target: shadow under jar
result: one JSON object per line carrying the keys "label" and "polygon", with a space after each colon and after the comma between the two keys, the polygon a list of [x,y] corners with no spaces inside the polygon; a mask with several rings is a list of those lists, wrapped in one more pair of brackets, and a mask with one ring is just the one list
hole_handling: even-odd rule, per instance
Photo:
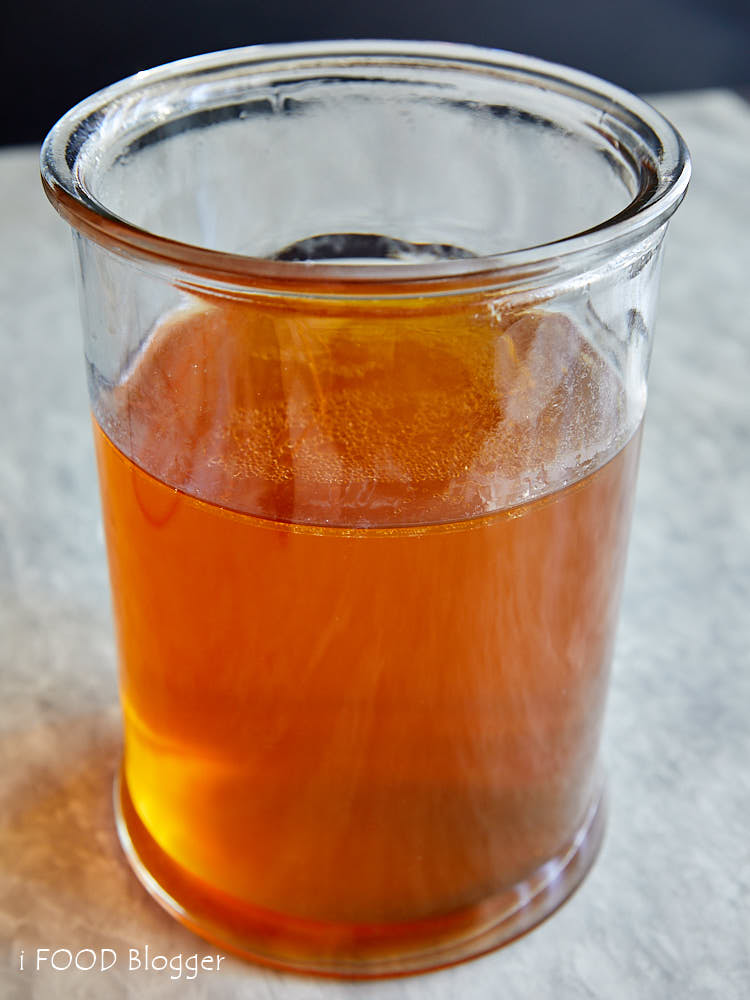
{"label": "shadow under jar", "polygon": [[164,907],[197,932],[247,957],[292,969],[339,976],[393,975],[439,967],[493,949],[534,926],[574,891],[593,861],[604,831],[599,743],[633,495],[663,236],[689,181],[688,153],[673,127],[641,100],[588,75],[512,54],[452,45],[394,42],[340,42],[248,48],[185,60],[123,81],[83,102],[55,125],[41,152],[46,194],[75,230],[88,372],[119,653],[126,746],[115,801],[121,842],[138,877]]}

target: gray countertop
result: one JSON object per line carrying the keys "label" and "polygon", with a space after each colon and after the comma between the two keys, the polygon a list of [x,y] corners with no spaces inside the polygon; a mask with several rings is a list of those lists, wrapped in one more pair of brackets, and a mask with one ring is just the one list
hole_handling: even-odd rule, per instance
{"label": "gray countertop", "polygon": [[[610,796],[609,828],[603,852],[583,887],[556,915],[525,938],[482,959],[426,976],[358,984],[283,975],[229,958],[193,979],[128,967],[129,949],[185,958],[217,952],[165,915],[134,879],[118,847],[111,811],[111,783],[119,751],[119,723],[107,580],[84,379],[70,237],[41,194],[35,148],[0,151],[0,805],[0,996],[15,998],[271,998],[282,1000],[502,998],[506,1000],[746,998],[750,992],[750,297],[750,107],[732,93],[717,91],[666,97],[656,102],[683,132],[694,158],[694,180],[668,238],[637,503],[605,737]],[[34,971],[39,948],[112,948],[119,960],[108,971]]]}

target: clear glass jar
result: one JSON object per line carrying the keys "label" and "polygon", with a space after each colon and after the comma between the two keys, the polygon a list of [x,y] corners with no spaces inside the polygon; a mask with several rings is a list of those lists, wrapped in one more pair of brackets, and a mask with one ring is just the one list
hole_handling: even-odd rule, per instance
{"label": "clear glass jar", "polygon": [[116,797],[120,837],[137,875],[159,902],[188,926],[247,957],[293,969],[350,977],[398,974],[450,964],[498,946],[537,924],[569,895],[592,864],[604,830],[599,743],[635,479],[663,236],[688,184],[689,160],[682,139],[658,113],[634,96],[584,74],[513,54],[434,43],[339,42],[250,48],[191,59],[137,75],[84,101],[55,126],[42,149],[42,175],[50,201],[75,230],[88,372],[120,659],[126,749]]}

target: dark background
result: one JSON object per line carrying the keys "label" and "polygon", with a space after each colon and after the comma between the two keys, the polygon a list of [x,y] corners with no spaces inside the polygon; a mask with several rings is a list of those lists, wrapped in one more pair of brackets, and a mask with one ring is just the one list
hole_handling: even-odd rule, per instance
{"label": "dark background", "polygon": [[750,86],[750,0],[528,0],[391,0],[202,0],[76,0],[66,5],[40,0],[7,0],[0,24],[0,80],[3,102],[0,144],[39,142],[57,118],[86,95],[137,70],[202,52],[256,43],[331,38],[393,38],[458,41],[520,51],[587,70],[640,93],[719,86]]}

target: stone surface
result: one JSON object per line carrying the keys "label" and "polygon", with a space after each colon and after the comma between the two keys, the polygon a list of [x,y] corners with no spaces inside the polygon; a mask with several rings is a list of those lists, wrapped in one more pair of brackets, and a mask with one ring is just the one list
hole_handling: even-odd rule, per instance
{"label": "stone surface", "polygon": [[[657,99],[691,146],[696,172],[686,201],[672,223],[665,264],[637,505],[605,738],[610,794],[610,827],[602,856],[582,888],[552,919],[513,946],[468,964],[428,976],[357,985],[282,975],[227,958],[218,971],[172,981],[173,972],[128,971],[129,948],[170,956],[211,955],[217,951],[168,918],[137,884],[118,848],[111,812],[111,781],[120,748],[114,653],[81,352],[70,238],[39,190],[36,149],[8,150],[0,155],[0,541],[0,995],[6,998],[211,998],[439,1000],[451,998],[659,1000],[739,1000],[750,995],[750,466],[750,332],[746,299],[750,263],[750,108],[727,92],[704,92]],[[107,972],[34,971],[36,948],[114,948],[119,962]]]}

